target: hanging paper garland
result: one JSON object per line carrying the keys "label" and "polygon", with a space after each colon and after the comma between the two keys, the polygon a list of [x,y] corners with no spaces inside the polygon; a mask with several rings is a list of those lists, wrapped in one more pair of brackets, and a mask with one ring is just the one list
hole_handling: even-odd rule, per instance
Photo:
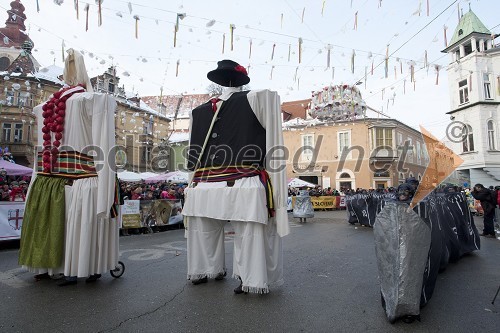
{"label": "hanging paper garland", "polygon": [[76,13],[76,17],[78,21],[79,19],[79,5],[78,0],[75,0],[75,4],[74,2]]}
{"label": "hanging paper garland", "polygon": [[321,14],[323,17],[324,11],[326,0],[323,0]]}
{"label": "hanging paper garland", "polygon": [[101,26],[102,24],[102,1],[104,0],[96,0],[96,2],[98,5],[98,26]]}
{"label": "hanging paper garland", "polygon": [[64,64],[65,56],[65,45],[64,40],[62,40],[62,45],[61,43],[62,50],[61,48],[62,52],[62,61]]}
{"label": "hanging paper garland", "polygon": [[222,54],[224,54],[225,46],[225,32],[222,37],[223,37],[222,40]]}
{"label": "hanging paper garland", "polygon": [[289,44],[288,57],[288,62],[290,62],[291,54],[291,44]]}
{"label": "hanging paper garland", "polygon": [[301,63],[302,49],[302,45],[303,41],[301,37],[300,37],[298,41],[298,60],[299,64]]}
{"label": "hanging paper garland", "polygon": [[332,81],[334,81],[335,77],[335,67],[332,67]]}
{"label": "hanging paper garland", "polygon": [[301,23],[304,23],[304,16],[305,12],[305,8],[304,6],[302,13],[301,19]]}
{"label": "hanging paper garland", "polygon": [[234,29],[236,28],[234,24],[230,24],[230,50],[233,51],[234,43],[233,45],[234,41]]}
{"label": "hanging paper garland", "polygon": [[434,66],[436,73],[436,80],[435,85],[438,85],[439,83],[439,72],[441,68],[441,66],[436,64],[435,66],[434,64]]}
{"label": "hanging paper garland", "polygon": [[353,49],[351,57],[351,72],[354,73],[355,57],[356,54],[354,49]]}
{"label": "hanging paper garland", "polygon": [[424,57],[424,67],[427,68],[428,68],[428,57],[427,50],[425,50]]}
{"label": "hanging paper garland", "polygon": [[357,32],[358,15],[358,10],[355,14],[354,21],[354,26],[353,30],[356,30]]}
{"label": "hanging paper garland", "polygon": [[177,60],[176,65],[176,77],[178,77],[179,72],[180,60],[181,59]]}
{"label": "hanging paper garland", "polygon": [[88,27],[89,15],[89,4],[86,4],[84,8],[84,9],[86,12],[86,31],[88,31]]}
{"label": "hanging paper garland", "polygon": [[249,42],[249,59],[251,58],[252,50],[252,39],[250,39]]}
{"label": "hanging paper garland", "polygon": [[283,26],[283,13],[281,13],[281,18],[280,27],[282,30]]}
{"label": "hanging paper garland", "polygon": [[39,14],[40,10],[39,4],[38,0],[36,1],[37,7],[37,11]]}
{"label": "hanging paper garland", "polygon": [[429,0],[427,0],[427,15],[428,17],[430,13],[430,9]]}
{"label": "hanging paper garland", "polygon": [[447,28],[449,28],[445,25],[443,26],[444,34],[444,41],[445,49],[448,45],[447,40]]}
{"label": "hanging paper garland", "polygon": [[140,19],[138,15],[134,15],[133,17],[135,20],[135,38],[138,39],[138,23]]}
{"label": "hanging paper garland", "polygon": [[271,68],[270,79],[271,81],[273,77],[273,72],[275,67],[274,64]]}
{"label": "hanging paper garland", "polygon": [[331,44],[328,44],[327,47],[327,67],[326,67],[327,69],[330,68],[331,55],[331,51],[332,47]]}

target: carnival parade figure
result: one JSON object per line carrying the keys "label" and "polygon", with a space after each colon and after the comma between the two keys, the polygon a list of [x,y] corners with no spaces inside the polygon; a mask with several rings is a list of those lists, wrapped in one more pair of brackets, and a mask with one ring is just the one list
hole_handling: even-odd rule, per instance
{"label": "carnival parade figure", "polygon": [[[115,267],[118,259],[118,224],[113,217],[111,210],[115,202],[115,173],[110,166],[109,153],[115,144],[114,117],[116,102],[110,94],[94,93],[84,65],[83,56],[77,51],[70,49],[66,58],[64,72],[64,81],[68,85],[52,95],[48,101],[34,108],[37,118],[39,145],[44,149],[37,154],[32,180],[28,192],[20,243],[19,264],[38,274],[34,278],[41,278],[63,273],[68,278],[59,285],[76,284],[77,277],[86,277],[88,282],[97,280],[101,274]],[[92,147],[100,149],[103,153],[100,160],[84,152]]]}
{"label": "carnival parade figure", "polygon": [[237,294],[249,292],[263,294],[269,292],[269,287],[283,283],[282,250],[282,237],[289,233],[287,210],[287,197],[284,159],[282,155],[283,140],[281,124],[280,99],[278,93],[268,90],[242,91],[242,87],[250,82],[245,68],[230,60],[218,61],[218,67],[207,74],[209,80],[226,88],[221,95],[194,109],[191,116],[191,133],[188,157],[188,166],[194,173],[189,185],[185,190],[186,201],[182,212],[186,219],[188,251],[187,277],[194,284],[206,283],[208,278],[223,279],[227,272],[224,245],[224,226],[229,220],[234,228],[233,277],[240,280],[239,286],[233,291]]}

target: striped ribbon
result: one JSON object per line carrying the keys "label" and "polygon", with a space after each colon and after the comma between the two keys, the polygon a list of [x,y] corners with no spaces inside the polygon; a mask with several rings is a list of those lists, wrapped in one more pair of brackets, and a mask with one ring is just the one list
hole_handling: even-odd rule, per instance
{"label": "striped ribbon", "polygon": [[273,195],[273,189],[270,177],[266,170],[260,167],[254,166],[226,166],[224,167],[210,167],[200,168],[195,171],[193,179],[193,182],[211,182],[230,181],[248,177],[258,176],[265,189],[266,197],[266,203],[269,217],[275,217],[275,209]]}
{"label": "striped ribbon", "polygon": [[42,152],[39,152],[37,156],[37,170],[38,174],[42,174],[50,176],[62,177],[75,179],[91,177],[97,176],[97,172],[94,163],[93,157],[76,151],[63,151],[58,154],[56,163],[53,165],[51,173],[43,173],[43,157]]}

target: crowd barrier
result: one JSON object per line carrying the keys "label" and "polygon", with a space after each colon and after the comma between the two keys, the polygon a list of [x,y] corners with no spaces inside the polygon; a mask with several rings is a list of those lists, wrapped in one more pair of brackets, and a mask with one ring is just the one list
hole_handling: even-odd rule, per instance
{"label": "crowd barrier", "polygon": [[[346,209],[345,196],[311,196],[311,200],[313,207],[313,209],[317,210],[324,209]],[[288,210],[292,211],[295,204],[295,196],[291,196],[293,197],[288,197]]]}

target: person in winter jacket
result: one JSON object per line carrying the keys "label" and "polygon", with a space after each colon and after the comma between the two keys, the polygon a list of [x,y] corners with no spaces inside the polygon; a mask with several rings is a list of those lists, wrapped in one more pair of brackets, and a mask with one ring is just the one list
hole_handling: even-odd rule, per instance
{"label": "person in winter jacket", "polygon": [[486,188],[481,184],[476,184],[471,194],[475,199],[480,201],[482,207],[484,212],[484,226],[482,236],[491,236],[495,237],[494,224],[495,208],[497,204],[497,200],[496,193]]}

